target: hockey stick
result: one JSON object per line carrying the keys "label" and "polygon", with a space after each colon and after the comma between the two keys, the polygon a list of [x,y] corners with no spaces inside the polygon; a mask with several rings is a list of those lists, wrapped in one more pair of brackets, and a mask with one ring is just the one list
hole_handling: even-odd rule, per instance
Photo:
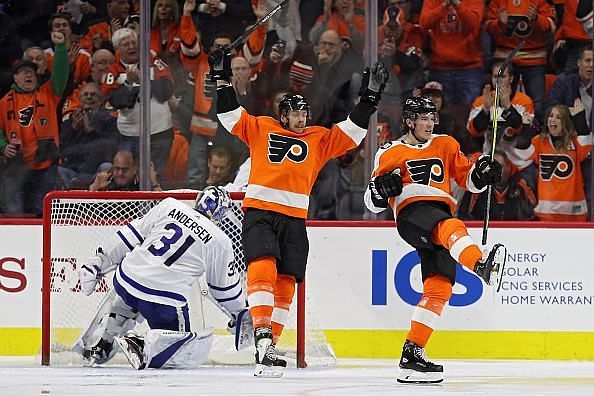
{"label": "hockey stick", "polygon": [[247,42],[248,37],[256,30],[265,23],[285,5],[290,0],[284,0],[271,10],[263,17],[259,20],[249,29],[231,43],[230,48],[235,49]]}
{"label": "hockey stick", "polygon": [[[271,10],[263,17],[259,20],[251,27],[240,36],[233,41],[230,45],[228,49],[230,51],[238,48],[247,42],[249,36],[282,8],[290,0],[284,0]],[[209,64],[216,64],[220,62],[224,55],[224,51],[215,51],[209,54]],[[207,76],[212,79],[210,72]]]}
{"label": "hockey stick", "polygon": [[[494,161],[497,134],[499,95],[499,90],[500,80],[512,60],[518,52],[520,50],[524,47],[526,41],[521,41],[509,54],[502,64],[498,71],[496,79],[495,90],[493,104],[493,117],[492,124],[493,134],[491,151],[490,156],[492,161]],[[487,192],[487,199],[485,207],[485,212],[482,233],[482,244],[483,246],[487,244],[487,238],[490,214],[492,185],[488,185]]]}

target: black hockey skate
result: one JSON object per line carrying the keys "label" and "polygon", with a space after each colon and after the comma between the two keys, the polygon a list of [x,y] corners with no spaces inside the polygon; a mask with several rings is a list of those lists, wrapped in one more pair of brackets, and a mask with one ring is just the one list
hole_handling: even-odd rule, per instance
{"label": "black hockey skate", "polygon": [[427,359],[425,349],[407,339],[404,344],[399,366],[401,370],[396,380],[401,383],[424,384],[438,383],[443,381],[443,366],[432,363]]}
{"label": "black hockey skate", "polygon": [[507,251],[504,245],[500,244],[494,245],[486,259],[478,262],[473,271],[486,282],[485,283],[493,287],[498,293],[500,289],[502,277],[504,272],[507,255]]}
{"label": "black hockey skate", "polygon": [[256,365],[254,376],[261,377],[278,378],[282,376],[287,364],[286,360],[280,359],[276,356],[275,346],[272,342],[272,334],[270,325],[254,329],[256,349],[255,357]]}
{"label": "black hockey skate", "polygon": [[116,337],[115,336],[115,340],[123,352],[129,362],[135,369],[140,370],[144,369],[146,365],[143,351],[144,347],[144,340],[139,337],[131,335],[126,336]]}
{"label": "black hockey skate", "polygon": [[89,349],[87,349],[83,352],[83,356],[87,361],[87,366],[93,366],[102,364],[110,360],[114,356],[116,352],[113,342],[111,343],[103,338],[101,338],[97,344]]}

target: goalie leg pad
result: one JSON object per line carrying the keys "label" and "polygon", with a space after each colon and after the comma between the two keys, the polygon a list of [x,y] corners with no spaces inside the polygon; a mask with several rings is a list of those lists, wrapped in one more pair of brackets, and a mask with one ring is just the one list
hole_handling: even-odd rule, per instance
{"label": "goalie leg pad", "polygon": [[185,332],[155,329],[147,332],[144,339],[144,356],[147,368],[160,368],[193,369],[199,367],[207,358],[211,348],[214,336],[214,330],[212,327],[196,332]]}
{"label": "goalie leg pad", "polygon": [[85,331],[81,334],[73,347],[73,350],[89,360],[94,359],[89,363],[102,364],[111,359],[117,350],[113,344],[114,337],[125,333],[134,328],[137,322],[143,319],[136,310],[128,306],[116,292],[112,289],[104,298],[100,304],[95,315],[88,325]]}

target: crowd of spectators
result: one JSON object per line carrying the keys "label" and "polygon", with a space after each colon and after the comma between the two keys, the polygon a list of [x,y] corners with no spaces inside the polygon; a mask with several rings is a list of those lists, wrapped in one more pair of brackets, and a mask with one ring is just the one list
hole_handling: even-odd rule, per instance
{"label": "crowd of spectators", "polygon": [[[401,137],[401,104],[406,97],[423,95],[431,99],[439,110],[434,132],[453,136],[470,159],[491,151],[493,141],[492,116],[499,114],[495,159],[503,165],[504,177],[492,190],[491,219],[585,221],[591,211],[592,147],[592,1],[581,0],[376,0],[379,8],[377,57],[390,69],[390,78],[378,110],[378,143]],[[140,104],[139,4],[138,0],[0,0],[0,217],[40,216],[43,195],[53,189],[137,190]],[[212,184],[241,189],[250,165],[248,147],[224,130],[217,120],[215,87],[209,78],[208,53],[230,44],[281,0],[155,0],[151,2],[150,61],[150,122],[151,184],[154,190],[181,188],[201,189]],[[365,0],[290,0],[282,10],[254,32],[243,46],[234,50],[232,83],[240,103],[252,114],[278,117],[277,105],[285,93],[300,93],[308,99],[312,109],[310,124],[329,127],[346,117],[358,99],[366,33]],[[361,148],[330,162],[322,169],[312,194],[310,217],[321,219],[364,219],[363,203],[365,150]],[[460,218],[482,219],[486,197],[458,191]],[[494,87],[502,61],[522,40],[526,43],[499,80],[499,110],[494,112]]]}

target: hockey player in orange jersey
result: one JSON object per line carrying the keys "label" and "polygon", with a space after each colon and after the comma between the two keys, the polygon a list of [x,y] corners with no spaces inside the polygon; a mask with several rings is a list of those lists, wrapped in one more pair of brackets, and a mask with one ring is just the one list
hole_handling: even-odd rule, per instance
{"label": "hockey player in orange jersey", "polygon": [[403,122],[404,136],[397,140],[384,144],[376,154],[373,175],[364,196],[365,203],[370,211],[377,213],[389,207],[394,213],[399,234],[403,239],[417,250],[420,258],[423,283],[423,294],[413,313],[410,330],[403,347],[398,381],[405,383],[435,383],[443,381],[443,366],[428,361],[424,349],[443,309],[451,296],[456,274],[456,261],[461,263],[498,291],[505,263],[506,249],[501,243],[495,245],[485,260],[479,248],[471,238],[463,222],[453,216],[456,204],[451,191],[450,179],[454,179],[459,186],[477,194],[501,178],[501,165],[496,161],[491,161],[490,156],[483,156],[472,164],[461,152],[458,142],[450,136],[432,134],[435,123],[436,106],[426,97],[413,97],[406,100],[403,107]]}
{"label": "hockey player in orange jersey", "polygon": [[388,72],[383,64],[377,63],[365,70],[360,94],[361,98],[346,120],[338,123],[329,129],[318,126],[306,127],[311,111],[309,105],[302,95],[285,94],[279,105],[279,120],[264,116],[257,117],[249,114],[238,104],[235,92],[231,83],[230,51],[223,49],[210,54],[211,74],[217,82],[217,115],[223,127],[246,143],[249,147],[252,165],[243,205],[245,212],[243,228],[243,244],[248,265],[247,276],[248,301],[254,324],[256,351],[255,377],[281,377],[287,362],[276,357],[275,346],[287,320],[295,289],[295,283],[304,279],[309,245],[305,226],[310,192],[320,170],[329,159],[342,155],[358,146],[366,135],[370,116],[376,111],[379,100],[388,78]]}

